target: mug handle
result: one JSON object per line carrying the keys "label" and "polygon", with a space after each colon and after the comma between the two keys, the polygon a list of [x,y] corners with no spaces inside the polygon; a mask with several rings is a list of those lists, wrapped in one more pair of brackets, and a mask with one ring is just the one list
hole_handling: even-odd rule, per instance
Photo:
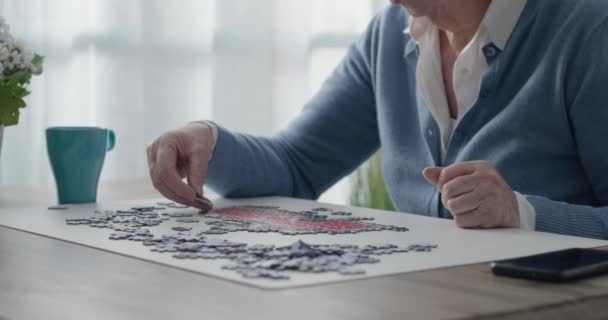
{"label": "mug handle", "polygon": [[108,134],[107,147],[107,151],[110,151],[114,149],[116,139],[115,134],[113,130],[108,129]]}

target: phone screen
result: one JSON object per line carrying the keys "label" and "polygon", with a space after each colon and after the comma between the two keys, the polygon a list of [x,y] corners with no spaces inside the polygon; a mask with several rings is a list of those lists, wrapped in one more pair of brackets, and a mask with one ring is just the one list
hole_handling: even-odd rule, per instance
{"label": "phone screen", "polygon": [[608,252],[596,250],[570,249],[565,250],[538,255],[516,259],[511,262],[526,267],[537,269],[542,269],[555,272],[559,272],[565,270],[578,268],[603,262],[608,262]]}
{"label": "phone screen", "polygon": [[492,270],[495,274],[541,280],[554,281],[561,281],[590,276],[608,271],[608,251],[604,251],[591,249],[569,249],[502,261],[496,262],[492,264]]}

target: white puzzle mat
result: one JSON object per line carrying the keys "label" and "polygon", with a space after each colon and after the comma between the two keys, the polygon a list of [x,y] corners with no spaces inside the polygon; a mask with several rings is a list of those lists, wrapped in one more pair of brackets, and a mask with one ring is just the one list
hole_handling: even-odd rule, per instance
{"label": "white puzzle mat", "polygon": [[105,204],[73,205],[64,210],[53,210],[49,208],[0,209],[0,225],[196,272],[261,288],[275,289],[342,281],[499,260],[573,247],[592,247],[608,245],[605,241],[510,229],[486,230],[465,230],[457,228],[453,221],[408,214],[358,208],[349,208],[310,201],[274,197],[235,200],[214,199],[215,209],[206,216],[191,208],[186,208],[164,200],[150,200]]}

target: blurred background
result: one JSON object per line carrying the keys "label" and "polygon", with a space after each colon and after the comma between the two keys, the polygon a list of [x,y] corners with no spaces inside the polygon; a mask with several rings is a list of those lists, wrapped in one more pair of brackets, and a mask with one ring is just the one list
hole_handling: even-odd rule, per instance
{"label": "blurred background", "polygon": [[[47,126],[90,125],[111,128],[117,132],[117,147],[106,158],[102,180],[126,179],[147,176],[145,149],[148,143],[165,131],[198,119],[210,119],[230,129],[260,135],[271,135],[286,125],[301,109],[342,57],[348,47],[366,27],[373,15],[387,5],[387,0],[216,0],[0,0],[0,14],[6,18],[14,35],[24,39],[31,48],[46,56],[44,75],[33,79],[28,105],[22,114],[19,125],[6,129],[0,164],[0,184],[46,184],[54,182],[47,158],[44,131]],[[322,196],[321,200],[334,203],[349,203],[350,183],[344,180]]]}

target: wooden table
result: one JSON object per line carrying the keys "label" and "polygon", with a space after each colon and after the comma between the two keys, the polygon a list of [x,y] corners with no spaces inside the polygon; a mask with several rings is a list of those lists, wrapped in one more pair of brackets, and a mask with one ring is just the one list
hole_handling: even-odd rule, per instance
{"label": "wooden table", "polygon": [[[322,319],[455,319],[462,318],[485,319],[605,319],[608,315],[608,276],[564,285],[548,284],[493,276],[487,264],[481,264],[302,288],[283,290],[261,290],[154,263],[6,228],[0,227],[0,319],[265,319],[269,320]],[[53,187],[0,186],[0,207],[48,206],[54,202],[55,196]],[[140,180],[103,183],[100,187],[99,202],[160,197],[145,178]]]}

